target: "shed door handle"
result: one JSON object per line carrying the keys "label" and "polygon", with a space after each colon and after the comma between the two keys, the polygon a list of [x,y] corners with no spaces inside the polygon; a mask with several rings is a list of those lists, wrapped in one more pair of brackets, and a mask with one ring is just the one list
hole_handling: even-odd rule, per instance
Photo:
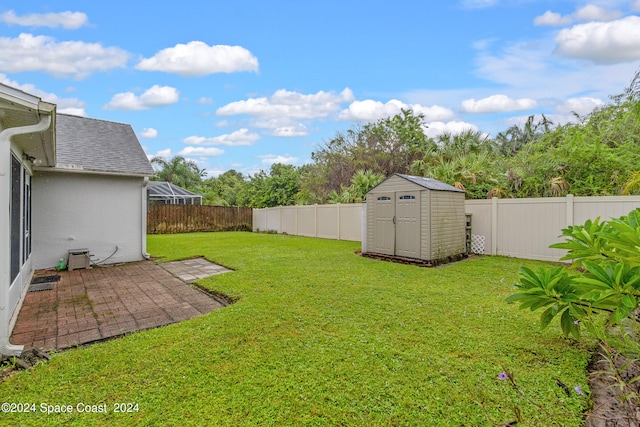
{"label": "shed door handle", "polygon": [[394,216],[393,219],[393,223],[395,226],[396,222],[396,216]]}

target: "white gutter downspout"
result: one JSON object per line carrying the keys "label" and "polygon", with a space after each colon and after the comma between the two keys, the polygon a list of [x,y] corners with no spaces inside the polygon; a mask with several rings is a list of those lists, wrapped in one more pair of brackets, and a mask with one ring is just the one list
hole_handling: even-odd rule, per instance
{"label": "white gutter downspout", "polygon": [[0,132],[0,206],[5,212],[0,212],[0,254],[6,254],[0,256],[0,354],[10,356],[20,356],[25,346],[10,344],[10,324],[13,307],[9,307],[9,289],[11,284],[10,269],[10,259],[9,255],[11,250],[10,235],[11,224],[9,207],[10,203],[10,173],[9,169],[11,152],[10,143],[13,136],[45,131],[50,127],[52,120],[51,115],[41,116],[37,124],[27,126],[7,128]]}
{"label": "white gutter downspout", "polygon": [[151,258],[151,255],[146,252],[147,225],[147,215],[148,209],[147,192],[147,188],[149,181],[149,177],[144,177],[142,189],[142,212],[141,219],[142,223],[141,238],[141,249],[143,258],[147,259],[147,260]]}

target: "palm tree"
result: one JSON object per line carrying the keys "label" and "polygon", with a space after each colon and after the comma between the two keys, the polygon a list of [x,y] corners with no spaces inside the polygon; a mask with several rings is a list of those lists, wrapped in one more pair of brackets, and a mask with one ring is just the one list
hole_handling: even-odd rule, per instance
{"label": "palm tree", "polygon": [[197,165],[194,161],[188,160],[180,156],[176,156],[169,160],[159,157],[153,157],[150,162],[156,171],[155,181],[156,180],[169,182],[184,188],[193,188],[201,183],[203,177],[207,175],[205,169],[199,169]]}

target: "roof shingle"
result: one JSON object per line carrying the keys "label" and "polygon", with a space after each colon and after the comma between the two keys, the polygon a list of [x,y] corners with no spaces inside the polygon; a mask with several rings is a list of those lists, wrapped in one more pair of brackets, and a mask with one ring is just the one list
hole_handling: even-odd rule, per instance
{"label": "roof shingle", "polygon": [[57,168],[81,169],[86,171],[116,173],[120,174],[150,176],[154,175],[154,171],[131,126],[126,124],[63,114],[57,114],[56,139]]}
{"label": "roof shingle", "polygon": [[439,191],[444,191],[463,192],[465,191],[458,188],[442,182],[432,178],[415,176],[402,174],[397,173],[396,175],[401,177],[425,188],[432,190]]}

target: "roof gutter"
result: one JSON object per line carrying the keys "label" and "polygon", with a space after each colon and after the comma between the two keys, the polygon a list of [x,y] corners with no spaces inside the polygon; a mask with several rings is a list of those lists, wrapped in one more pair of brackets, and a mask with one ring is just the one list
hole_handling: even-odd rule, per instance
{"label": "roof gutter", "polygon": [[[3,247],[0,253],[7,254],[0,257],[0,286],[4,289],[0,289],[0,354],[10,356],[17,356],[22,353],[24,346],[10,344],[10,326],[13,308],[9,306],[9,288],[11,284],[10,267],[10,260],[8,255],[11,251],[10,234],[11,223],[8,213],[0,216],[0,241]],[[18,135],[41,132],[47,130],[52,124],[52,115],[41,115],[38,122],[33,125],[7,128],[0,132],[0,167],[7,167],[10,163],[10,148],[11,138]],[[9,207],[10,195],[10,172],[5,169],[0,169],[0,205]]]}
{"label": "roof gutter", "polygon": [[58,164],[53,167],[46,167],[42,166],[34,167],[34,171],[45,172],[72,173],[100,175],[131,177],[146,178],[154,175],[151,173],[139,172],[126,172],[104,171],[91,169],[75,165],[68,165]]}

